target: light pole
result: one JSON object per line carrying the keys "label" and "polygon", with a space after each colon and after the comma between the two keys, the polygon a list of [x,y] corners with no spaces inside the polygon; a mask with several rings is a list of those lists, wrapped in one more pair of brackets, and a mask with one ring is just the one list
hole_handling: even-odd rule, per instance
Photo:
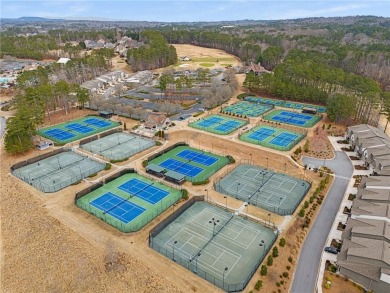
{"label": "light pole", "polygon": [[172,206],[173,207],[173,211],[174,213],[174,208],[176,205],[176,204],[175,202]]}
{"label": "light pole", "polygon": [[250,164],[252,164],[252,153],[250,153],[250,155],[251,159]]}
{"label": "light pole", "polygon": [[269,227],[270,225],[271,213],[268,214],[269,218]]}
{"label": "light pole", "polygon": [[173,244],[173,261],[176,261],[174,254],[175,252],[175,246],[177,243],[177,241],[174,241]]}
{"label": "light pole", "polygon": [[224,290],[224,285],[225,275],[228,269],[228,267],[225,267],[225,268],[223,272],[223,286],[222,286]]}
{"label": "light pole", "polygon": [[237,186],[236,199],[238,198],[238,191],[239,187],[241,184],[242,183],[238,183]]}
{"label": "light pole", "polygon": [[209,223],[212,223],[213,225],[213,236],[215,236],[215,227],[217,224],[218,222],[219,224],[219,220],[214,219],[214,216],[210,221],[209,219]]}
{"label": "light pole", "polygon": [[197,270],[198,266],[197,263],[198,265],[198,258],[200,257],[201,253],[198,253],[196,257],[196,267],[194,273],[197,274]]}
{"label": "light pole", "polygon": [[245,204],[246,210],[246,219],[248,219],[248,210],[249,202]]}
{"label": "light pole", "polygon": [[266,158],[267,162],[267,166],[266,164],[268,170],[268,157]]}
{"label": "light pole", "polygon": [[224,197],[226,201],[225,203],[226,207],[226,211],[228,211],[227,204],[227,196],[225,195]]}
{"label": "light pole", "polygon": [[261,243],[258,245],[261,247],[263,247],[263,252],[265,258],[265,245],[264,240],[261,240]]}
{"label": "light pole", "polygon": [[206,197],[206,201],[208,201],[208,189],[205,189],[206,193],[207,193]]}

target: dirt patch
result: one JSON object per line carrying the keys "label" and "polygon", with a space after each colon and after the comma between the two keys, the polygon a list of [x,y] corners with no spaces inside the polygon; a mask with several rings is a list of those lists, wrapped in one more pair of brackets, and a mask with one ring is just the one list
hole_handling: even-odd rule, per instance
{"label": "dirt patch", "polygon": [[[337,274],[334,274],[330,272],[325,272],[322,284],[324,293],[359,293],[363,292],[362,288],[359,288],[359,286],[353,282],[349,280],[349,279]],[[328,289],[324,288],[324,287],[326,283],[328,279],[330,283],[330,288]]]}

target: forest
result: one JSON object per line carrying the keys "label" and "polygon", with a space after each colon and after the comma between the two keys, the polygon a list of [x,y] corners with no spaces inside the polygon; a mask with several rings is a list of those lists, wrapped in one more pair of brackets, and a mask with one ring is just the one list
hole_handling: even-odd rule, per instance
{"label": "forest", "polygon": [[168,44],[167,40],[158,32],[154,31],[143,31],[139,36],[139,41],[143,41],[145,45],[138,48],[129,49],[127,55],[128,62],[134,71],[149,70],[168,66],[173,64],[177,61],[177,57],[176,50],[173,46]]}

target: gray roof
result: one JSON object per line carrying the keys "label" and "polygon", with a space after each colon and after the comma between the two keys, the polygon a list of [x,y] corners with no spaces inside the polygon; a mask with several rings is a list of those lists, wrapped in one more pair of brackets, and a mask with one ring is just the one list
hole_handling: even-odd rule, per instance
{"label": "gray roof", "polygon": [[351,214],[357,216],[369,216],[386,217],[390,219],[390,204],[386,203],[371,202],[357,199],[355,199],[351,210]]}
{"label": "gray roof", "polygon": [[382,145],[384,146],[380,146],[373,148],[371,148],[367,150],[367,155],[370,156],[375,156],[390,155],[390,145]]}
{"label": "gray roof", "polygon": [[388,187],[389,190],[390,188],[390,178],[386,176],[371,176],[369,177],[363,177],[361,184],[361,186],[363,186],[366,188],[375,188],[375,186]]}
{"label": "gray roof", "polygon": [[343,238],[350,238],[355,236],[371,238],[375,237],[377,238],[384,238],[382,239],[390,244],[390,222],[383,220],[378,220],[359,218],[355,219],[349,218],[345,229],[343,233]]}
{"label": "gray roof", "polygon": [[373,202],[385,202],[390,203],[390,190],[382,189],[370,189],[358,188],[357,196],[356,198],[358,199],[365,200]]}
{"label": "gray roof", "polygon": [[390,138],[374,137],[372,138],[365,138],[359,139],[359,147],[362,149],[374,149],[386,146],[390,146]]}
{"label": "gray roof", "polygon": [[148,170],[155,171],[153,172],[159,173],[163,172],[165,169],[162,167],[153,163],[149,164],[148,164],[146,168]]}
{"label": "gray roof", "polygon": [[170,170],[164,174],[166,175],[164,176],[172,178],[179,181],[183,180],[185,177],[185,175],[171,170]]}
{"label": "gray roof", "polygon": [[390,244],[384,241],[378,240],[369,239],[360,237],[351,237],[351,242],[355,243],[356,245],[350,247],[347,252],[347,256],[354,256],[361,257],[378,260],[382,260],[385,263],[390,266]]}

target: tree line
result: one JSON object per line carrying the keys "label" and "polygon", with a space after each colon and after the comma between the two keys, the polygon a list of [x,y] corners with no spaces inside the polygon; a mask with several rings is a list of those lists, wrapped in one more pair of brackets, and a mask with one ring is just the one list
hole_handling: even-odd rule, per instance
{"label": "tree line", "polygon": [[155,31],[142,31],[139,36],[139,41],[143,41],[145,45],[138,48],[129,49],[127,53],[127,59],[129,64],[134,71],[149,70],[168,66],[173,64],[177,61],[177,57],[176,50],[173,46],[169,45],[166,39],[159,32]]}

